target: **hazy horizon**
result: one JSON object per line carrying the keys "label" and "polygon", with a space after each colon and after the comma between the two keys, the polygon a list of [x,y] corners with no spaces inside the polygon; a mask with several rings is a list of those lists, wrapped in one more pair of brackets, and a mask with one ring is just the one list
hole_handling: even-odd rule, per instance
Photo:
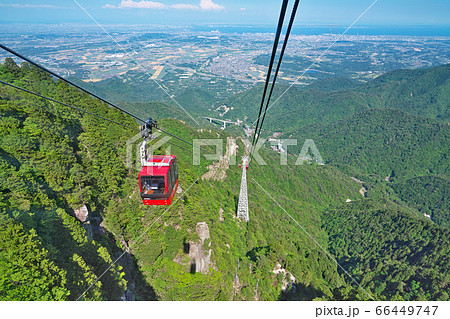
{"label": "hazy horizon", "polygon": [[[93,23],[92,19],[87,15],[86,11],[101,24],[121,23],[119,24],[210,24],[244,24],[248,25],[259,24],[275,25],[277,20],[280,9],[281,1],[235,0],[168,0],[152,1],[130,0],[99,0],[95,1],[79,0],[19,0],[0,4],[0,23],[47,23],[51,24],[66,23]],[[450,25],[450,2],[445,0],[433,0],[425,2],[414,0],[383,1],[365,0],[342,0],[338,2],[330,0],[301,0],[295,23],[304,24],[349,25],[366,10],[370,7],[357,23],[363,25],[428,25],[433,26]]]}

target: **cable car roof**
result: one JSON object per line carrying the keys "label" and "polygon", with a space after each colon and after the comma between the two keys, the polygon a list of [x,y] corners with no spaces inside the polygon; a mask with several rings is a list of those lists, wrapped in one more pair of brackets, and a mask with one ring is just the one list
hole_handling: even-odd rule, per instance
{"label": "cable car roof", "polygon": [[158,166],[156,167],[165,166],[170,166],[175,157],[174,155],[159,155],[157,156],[149,156],[147,160],[148,164],[147,166]]}
{"label": "cable car roof", "polygon": [[139,175],[139,176],[146,175],[166,175],[171,165],[176,157],[177,156],[171,155],[164,155],[162,156],[151,156],[147,159],[147,163],[148,165],[142,167],[141,171]]}

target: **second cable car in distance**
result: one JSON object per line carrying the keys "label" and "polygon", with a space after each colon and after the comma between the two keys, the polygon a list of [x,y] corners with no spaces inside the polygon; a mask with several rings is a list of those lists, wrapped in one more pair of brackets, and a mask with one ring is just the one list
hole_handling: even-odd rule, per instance
{"label": "second cable car in distance", "polygon": [[141,160],[142,168],[139,174],[139,186],[142,200],[145,205],[171,205],[178,186],[178,170],[176,156],[172,155],[147,156],[147,140],[151,135],[153,127],[157,128],[157,122],[150,118],[147,121],[145,125],[141,127],[141,134],[144,139],[140,147]]}

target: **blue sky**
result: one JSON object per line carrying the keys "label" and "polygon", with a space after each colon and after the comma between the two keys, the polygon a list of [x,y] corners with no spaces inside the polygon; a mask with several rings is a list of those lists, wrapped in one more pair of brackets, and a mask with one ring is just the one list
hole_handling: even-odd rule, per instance
{"label": "blue sky", "polygon": [[[153,1],[131,0],[76,0],[101,23],[110,24],[208,24],[212,23],[225,24],[275,24],[278,16],[281,0],[157,0]],[[450,25],[450,0],[379,0],[372,9],[359,21],[359,25]],[[74,23],[87,24],[92,22],[73,0],[0,0],[0,23],[43,23],[47,24]],[[374,0],[302,0],[296,20],[296,24],[327,24],[348,25],[366,9]]]}

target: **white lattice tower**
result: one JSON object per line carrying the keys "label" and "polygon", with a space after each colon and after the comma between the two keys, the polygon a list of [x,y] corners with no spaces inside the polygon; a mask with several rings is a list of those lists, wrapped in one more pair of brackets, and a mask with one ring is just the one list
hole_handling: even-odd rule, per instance
{"label": "white lattice tower", "polygon": [[249,221],[248,202],[247,186],[246,173],[247,160],[247,156],[243,156],[242,167],[242,174],[240,191],[239,200],[238,204],[237,217],[242,219],[247,222]]}

